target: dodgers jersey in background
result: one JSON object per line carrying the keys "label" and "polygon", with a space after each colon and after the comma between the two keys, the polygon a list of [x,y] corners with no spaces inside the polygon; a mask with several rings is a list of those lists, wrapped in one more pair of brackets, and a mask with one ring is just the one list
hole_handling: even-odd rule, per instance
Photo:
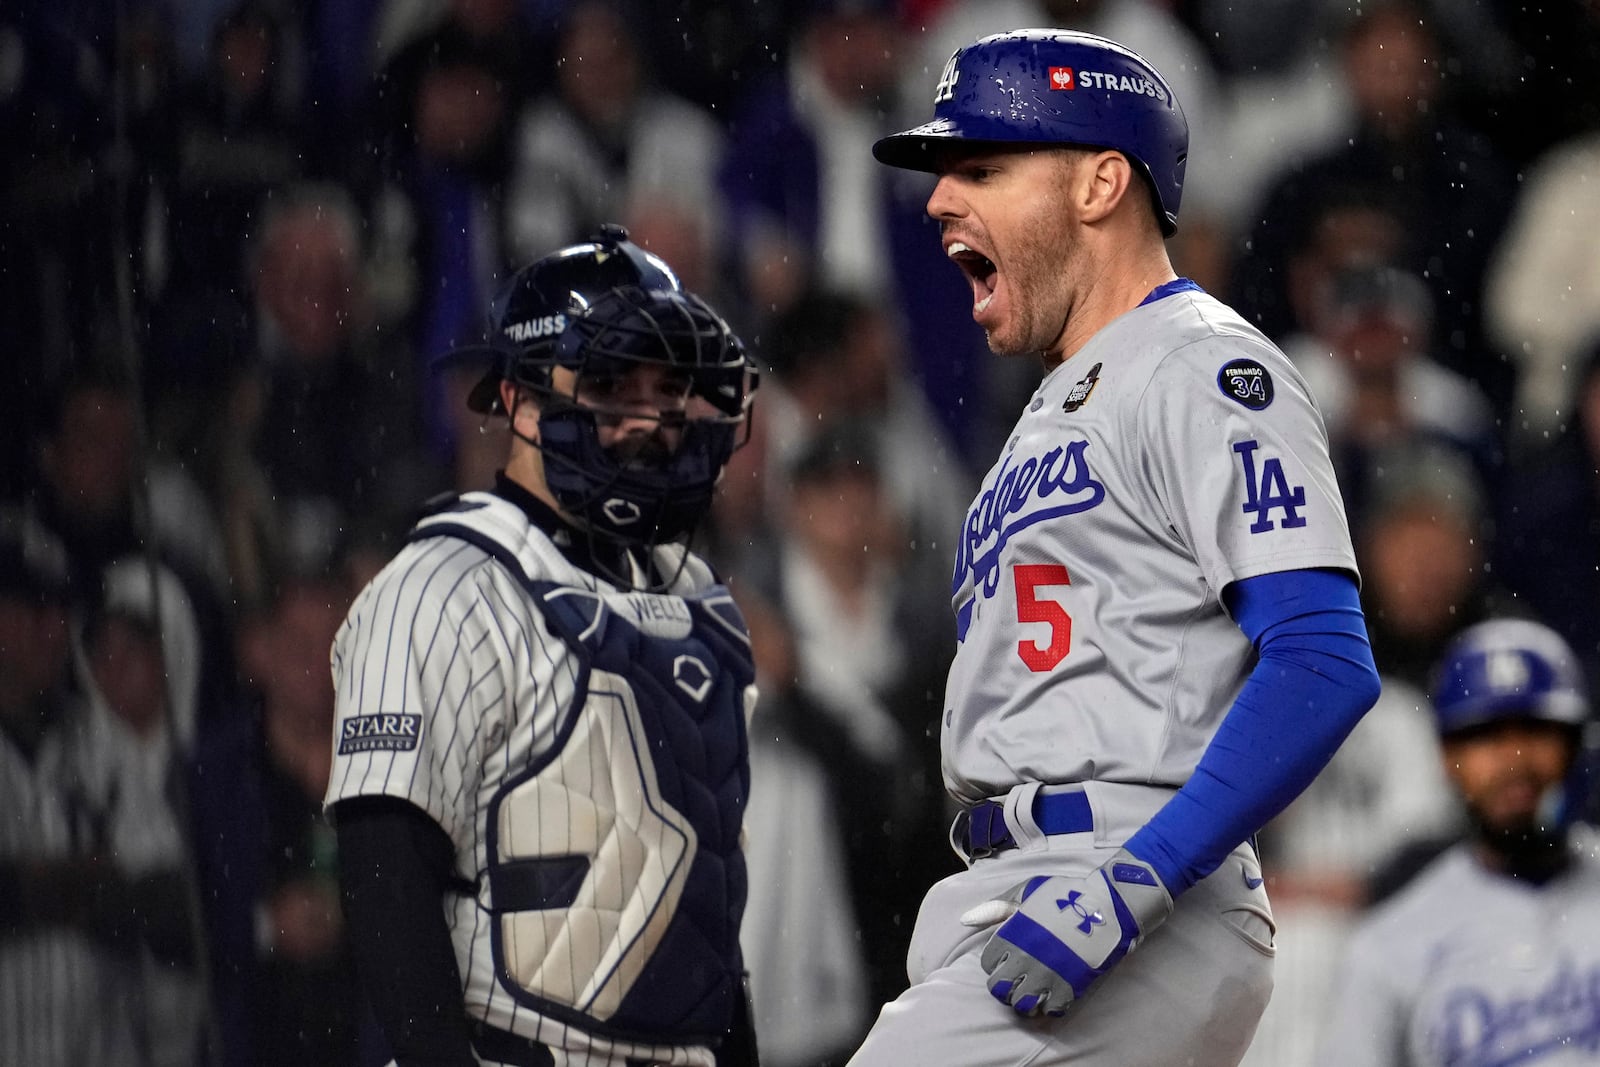
{"label": "dodgers jersey in background", "polygon": [[957,547],[952,593],[959,643],[949,676],[941,738],[946,787],[964,803],[1001,795],[1018,783],[1116,782],[1178,787],[1186,780],[1255,663],[1254,649],[1221,604],[1222,591],[1232,581],[1287,569],[1357,567],[1321,417],[1296,369],[1272,343],[1226,306],[1180,278],[1114,321],[1042,380],[969,511]]}
{"label": "dodgers jersey in background", "polygon": [[1457,845],[1374,911],[1350,941],[1344,969],[1331,988],[1337,993],[1317,1063],[1333,1067],[1574,1067],[1600,1062],[1600,857],[1600,838],[1592,827],[1579,825],[1571,831],[1569,868],[1542,885],[1488,871],[1470,855],[1471,844]]}

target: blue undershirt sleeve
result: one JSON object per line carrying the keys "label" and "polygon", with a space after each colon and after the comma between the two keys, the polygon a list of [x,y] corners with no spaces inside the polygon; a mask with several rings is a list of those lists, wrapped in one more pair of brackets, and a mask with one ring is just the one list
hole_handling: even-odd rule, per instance
{"label": "blue undershirt sleeve", "polygon": [[1237,845],[1255,833],[1307,787],[1379,695],[1379,686],[1354,577],[1340,570],[1291,570],[1244,579],[1229,586],[1223,596],[1236,622],[1257,648],[1258,661],[1189,779],[1157,814],[1125,843],[1128,852],[1152,865],[1174,897],[1216,869]]}

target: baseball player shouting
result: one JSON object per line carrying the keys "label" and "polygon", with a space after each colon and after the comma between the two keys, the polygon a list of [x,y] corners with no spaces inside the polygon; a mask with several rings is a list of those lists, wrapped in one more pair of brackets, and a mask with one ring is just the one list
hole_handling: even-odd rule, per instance
{"label": "baseball player shouting", "polygon": [[974,317],[999,355],[1038,355],[1046,374],[970,508],[957,547],[952,593],[958,639],[941,726],[945,785],[964,807],[954,838],[970,865],[929,890],[911,939],[908,990],[884,1009],[853,1065],[1237,1064],[1270,993],[1273,921],[1250,837],[1311,781],[1377,696],[1378,684],[1358,599],[1356,565],[1321,419],[1298,373],[1262,333],[1172,269],[1162,240],[1177,228],[1188,126],[1166,80],[1134,51],[1087,33],[1028,29],[987,37],[955,53],[936,84],[933,121],[876,142],[879,161],[938,175],[926,209],[941,225],[944,252],[971,280]]}
{"label": "baseball player shouting", "polygon": [[1549,627],[1529,620],[1495,619],[1468,628],[1446,649],[1435,672],[1432,697],[1445,767],[1467,808],[1471,833],[1370,915],[1352,939],[1319,1062],[1338,1067],[1486,1067],[1516,1063],[1548,1067],[1596,1063],[1600,1052],[1600,836],[1571,820],[1583,804],[1574,764],[1591,711],[1580,665],[1571,648]]}
{"label": "baseball player shouting", "polygon": [[706,564],[680,543],[708,508],[716,479],[747,427],[754,376],[742,345],[715,311],[681,288],[669,267],[609,226],[596,239],[537,260],[513,276],[493,312],[496,364],[470,394],[469,406],[510,420],[510,456],[493,492],[471,492],[439,505],[413,529],[408,544],[360,595],[336,639],[332,657],[337,696],[335,758],[327,798],[337,824],[343,894],[363,983],[398,1064],[622,1067],[626,1064],[736,1066],[753,1062],[738,936],[747,885],[740,836],[749,783],[747,715],[754,699],[752,654],[744,619]]}

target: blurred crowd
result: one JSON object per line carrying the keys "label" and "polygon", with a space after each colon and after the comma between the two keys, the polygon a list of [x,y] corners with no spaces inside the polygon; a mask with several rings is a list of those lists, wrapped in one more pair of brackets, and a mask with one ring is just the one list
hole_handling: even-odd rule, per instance
{"label": "blurred crowd", "polygon": [[1280,917],[1280,991],[1258,1041],[1261,1063],[1302,1063],[1340,932],[1429,848],[1459,831],[1428,720],[1427,670],[1449,637],[1491,613],[1534,616],[1561,631],[1600,681],[1600,75],[1600,6],[1466,0],[304,0],[13,0],[0,20],[0,344],[10,371],[0,414],[0,1062],[158,1065],[383,1062],[351,975],[335,890],[337,857],[320,807],[330,756],[329,643],[354,593],[394,551],[424,499],[491,483],[505,431],[465,408],[472,373],[436,369],[441,354],[481,337],[488,299],[511,267],[618,221],[731,320],[764,369],[751,442],[731,463],[701,546],[730,579],[753,626],[763,693],[754,733],[748,952],[768,1067],[842,1063],[880,1004],[904,987],[904,946],[924,887],[953,868],[935,730],[954,636],[946,608],[953,542],[973,490],[1036,382],[1037,369],[989,356],[961,273],[941,262],[926,175],[876,165],[870,142],[930,116],[934,82],[952,50],[983,33],[1039,24],[1092,30],[1138,49],[1171,79],[1191,123],[1191,149],[1173,257],[1177,270],[1238,307],[1297,362],[1324,412],[1363,569],[1363,596],[1385,696],[1320,780],[1260,840]]}

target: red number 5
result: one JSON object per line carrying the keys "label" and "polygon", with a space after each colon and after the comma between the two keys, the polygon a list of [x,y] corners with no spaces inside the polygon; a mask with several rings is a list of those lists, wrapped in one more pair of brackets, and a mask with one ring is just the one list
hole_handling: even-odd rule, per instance
{"label": "red number 5", "polygon": [[1040,586],[1070,585],[1070,578],[1065,566],[1054,564],[1018,565],[1014,567],[1018,622],[1023,623],[1048,623],[1051,629],[1050,644],[1042,648],[1038,642],[1020,641],[1016,649],[1024,662],[1034,673],[1052,670],[1070,651],[1072,619],[1060,604],[1052,600],[1040,600],[1035,593]]}

